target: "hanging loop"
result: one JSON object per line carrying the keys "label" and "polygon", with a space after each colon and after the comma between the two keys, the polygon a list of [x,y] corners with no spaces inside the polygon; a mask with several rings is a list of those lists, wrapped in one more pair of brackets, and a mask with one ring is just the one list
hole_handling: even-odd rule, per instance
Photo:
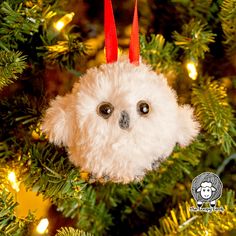
{"label": "hanging loop", "polygon": [[[104,0],[104,17],[105,39],[105,43],[106,59],[107,63],[111,63],[117,61],[118,55],[118,42],[117,38],[116,27],[114,17],[111,0]],[[129,56],[130,63],[137,65],[139,64],[140,51],[139,42],[139,32],[138,17],[137,0],[135,2],[135,4],[134,13],[132,26],[132,30],[130,39]]]}
{"label": "hanging loop", "polygon": [[139,63],[140,52],[139,39],[139,32],[138,15],[137,4],[137,0],[135,2],[135,6],[133,19],[131,35],[130,39],[129,56],[130,63],[132,63],[138,65]]}
{"label": "hanging loop", "polygon": [[104,18],[105,38],[105,45],[106,59],[107,63],[111,63],[117,61],[118,51],[118,42],[117,38],[116,27],[114,17],[111,0],[104,0]]}

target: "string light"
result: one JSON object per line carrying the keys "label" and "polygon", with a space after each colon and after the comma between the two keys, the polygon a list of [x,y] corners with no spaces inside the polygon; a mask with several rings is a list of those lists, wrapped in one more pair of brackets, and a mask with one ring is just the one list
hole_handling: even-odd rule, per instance
{"label": "string light", "polygon": [[42,234],[44,234],[47,230],[49,223],[48,219],[46,218],[44,218],[40,220],[39,224],[38,224],[36,229],[37,233]]}
{"label": "string light", "polygon": [[57,31],[61,31],[65,26],[71,22],[75,14],[76,13],[72,12],[70,13],[69,13],[60,18],[54,25],[54,26]]}
{"label": "string light", "polygon": [[196,68],[196,64],[193,62],[191,61],[187,63],[186,66],[188,73],[189,77],[193,80],[196,80],[198,75],[197,69]]}
{"label": "string light", "polygon": [[12,171],[8,173],[8,179],[13,189],[17,192],[19,192],[19,182],[17,181],[15,173]]}

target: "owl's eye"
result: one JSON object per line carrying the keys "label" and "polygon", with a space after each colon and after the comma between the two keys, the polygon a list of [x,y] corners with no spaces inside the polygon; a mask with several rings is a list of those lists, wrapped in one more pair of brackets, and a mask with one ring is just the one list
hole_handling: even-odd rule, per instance
{"label": "owl's eye", "polygon": [[145,116],[150,112],[150,108],[149,104],[145,101],[142,100],[138,102],[137,105],[137,111],[141,116]]}
{"label": "owl's eye", "polygon": [[97,112],[99,116],[103,117],[104,119],[108,119],[111,115],[114,109],[113,105],[111,103],[107,102],[103,102],[99,104],[97,108]]}

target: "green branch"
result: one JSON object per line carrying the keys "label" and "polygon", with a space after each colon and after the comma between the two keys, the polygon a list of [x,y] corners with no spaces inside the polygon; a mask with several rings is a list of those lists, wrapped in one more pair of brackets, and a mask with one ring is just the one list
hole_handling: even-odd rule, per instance
{"label": "green branch", "polygon": [[0,235],[10,236],[14,235],[21,236],[29,235],[30,227],[30,225],[34,222],[34,218],[32,214],[27,214],[29,215],[24,218],[17,218],[15,214],[15,208],[17,205],[11,193],[4,190],[0,188]]}
{"label": "green branch", "polygon": [[225,38],[225,42],[224,42],[227,48],[227,51],[229,55],[234,55],[236,51],[236,0],[225,0],[222,2],[220,16],[222,27],[224,34]]}
{"label": "green branch", "polygon": [[190,235],[194,236],[211,235],[217,235],[217,233],[222,234],[226,232],[230,232],[231,230],[235,229],[236,225],[235,197],[235,192],[228,190],[221,200],[219,207],[223,206],[223,212],[214,211],[210,213],[193,212],[189,211],[191,206],[196,207],[195,201],[192,198],[190,202],[181,203],[175,208],[171,210],[163,217],[159,220],[160,226],[154,226],[150,227],[146,235],[147,236],[154,236],[175,235],[181,236]]}
{"label": "green branch", "polygon": [[25,36],[29,36],[32,37],[33,34],[38,32],[41,21],[38,11],[38,7],[39,6],[35,5],[31,8],[23,7],[23,4],[19,4],[16,9],[13,9],[11,5],[6,1],[4,1],[0,6],[0,16],[1,14],[2,18],[0,21],[0,38],[1,42],[5,44],[8,48],[14,49],[18,49],[17,41],[25,42],[27,41],[27,37]]}
{"label": "green branch", "polygon": [[71,69],[75,68],[76,60],[79,56],[83,56],[87,54],[86,53],[87,47],[86,46],[80,39],[77,34],[72,34],[68,35],[68,40],[62,41],[58,41],[57,44],[53,45],[49,45],[44,47],[41,47],[41,49],[46,49],[45,56],[44,55],[45,60],[49,63],[55,64],[59,64],[62,67],[66,67],[70,69]]}
{"label": "green branch", "polygon": [[143,34],[140,38],[140,44],[141,54],[144,59],[152,66],[154,70],[158,70],[162,72],[165,72],[172,69],[176,69],[179,64],[175,61],[176,59],[176,54],[177,50],[174,46],[174,45],[168,42],[166,42],[163,36],[159,34],[156,35],[152,34],[150,40],[147,40]]}
{"label": "green branch", "polygon": [[232,109],[229,104],[227,100],[227,96],[226,91],[224,87],[219,85],[217,81],[213,81],[207,80],[204,85],[193,88],[192,101],[196,110],[196,114],[200,121],[202,128],[213,138],[212,145],[219,145],[222,149],[222,151],[228,154],[231,152],[232,148],[235,144],[234,137],[236,136],[235,121]]}
{"label": "green branch", "polygon": [[215,34],[214,34],[209,30],[207,30],[207,25],[202,23],[198,21],[191,20],[188,24],[183,25],[181,34],[175,31],[173,34],[173,36],[175,40],[175,44],[183,49],[184,49],[186,55],[197,60],[199,58],[204,58],[206,52],[210,51],[209,50],[208,44],[214,42],[215,40]]}
{"label": "green branch", "polygon": [[23,54],[20,52],[14,52],[0,51],[0,90],[4,87],[14,82],[23,71],[26,67],[26,62],[25,64],[26,57],[21,55]]}
{"label": "green branch", "polygon": [[75,229],[71,227],[68,227],[62,228],[59,230],[58,229],[56,236],[92,236],[92,234],[88,233],[85,232],[78,229]]}

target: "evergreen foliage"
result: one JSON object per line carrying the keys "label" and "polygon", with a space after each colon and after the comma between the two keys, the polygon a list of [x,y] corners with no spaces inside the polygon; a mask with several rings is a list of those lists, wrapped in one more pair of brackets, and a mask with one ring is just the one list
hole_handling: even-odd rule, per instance
{"label": "evergreen foliage", "polygon": [[155,35],[153,33],[150,37],[150,40],[145,39],[145,35],[141,35],[140,40],[141,54],[144,59],[147,60],[150,65],[156,70],[161,70],[161,72],[166,72],[172,68],[172,69],[176,69],[179,64],[180,63],[175,63],[176,57],[176,49],[172,43],[166,42],[165,41],[164,36],[159,34]]}
{"label": "evergreen foliage", "polygon": [[92,234],[84,232],[80,230],[72,228],[73,227],[70,227],[66,228],[61,228],[56,235],[57,236],[92,236]]}
{"label": "evergreen foliage", "polygon": [[29,235],[31,223],[34,222],[34,218],[32,214],[29,214],[26,218],[22,219],[17,218],[14,213],[15,208],[17,204],[14,199],[13,195],[0,187],[0,235],[8,236],[13,235],[21,236],[28,235]]}
{"label": "evergreen foliage", "polygon": [[232,56],[235,53],[236,49],[236,5],[236,1],[234,0],[225,0],[222,2],[221,9],[221,15],[220,13],[221,18],[222,28],[225,35],[225,46],[226,44],[228,54]]}
{"label": "evergreen foliage", "polygon": [[13,9],[13,5],[12,7],[10,3],[11,2],[5,1],[1,4],[1,14],[2,18],[0,24],[1,27],[0,30],[1,41],[7,48],[16,49],[18,48],[18,43],[21,42],[23,43],[27,41],[28,37],[38,32],[41,22],[37,16],[38,12],[37,10],[37,6],[33,6],[32,8],[24,8],[22,3],[17,6],[18,7]]}
{"label": "evergreen foliage", "polygon": [[223,152],[229,154],[235,144],[234,138],[236,134],[235,123],[235,119],[231,108],[227,100],[227,95],[224,87],[219,85],[217,81],[212,81],[208,79],[201,86],[193,88],[192,99],[193,103],[195,106],[197,115],[201,121],[202,127],[207,131],[210,136],[212,136],[213,140],[211,140],[214,145],[220,145]]}
{"label": "evergreen foliage", "polygon": [[46,61],[56,64],[59,63],[60,66],[63,67],[63,65],[68,67],[68,69],[72,69],[75,68],[75,59],[77,56],[86,55],[86,51],[87,49],[85,44],[80,40],[78,35],[74,34],[72,34],[68,36],[68,40],[64,41],[58,41],[56,45],[50,45],[46,46],[47,52],[45,53],[45,57]]}
{"label": "evergreen foliage", "polygon": [[[65,227],[58,230],[56,236],[125,235],[200,235],[204,234],[211,236],[230,232],[236,228],[235,196],[234,192],[235,168],[231,163],[235,161],[235,98],[231,95],[236,92],[233,65],[227,65],[223,71],[220,64],[217,69],[231,82],[227,91],[217,72],[210,70],[204,63],[210,64],[212,59],[218,54],[211,45],[221,47],[220,56],[229,64],[229,57],[234,59],[236,40],[235,36],[236,0],[209,1],[201,0],[173,0],[167,2],[151,0],[152,5],[147,7],[148,1],[144,0],[140,1],[148,16],[141,12],[142,32],[153,32],[140,36],[140,43],[142,59],[151,65],[154,71],[167,74],[172,71],[180,102],[190,102],[201,125],[201,133],[193,143],[185,148],[176,146],[170,157],[156,170],[149,172],[143,181],[126,185],[94,180],[92,175],[81,171],[70,163],[65,149],[48,143],[47,139],[40,130],[41,119],[48,104],[45,87],[35,81],[42,80],[39,75],[46,73],[47,66],[59,65],[62,71],[69,71],[79,75],[82,71],[75,71],[76,67],[87,52],[88,47],[78,28],[71,26],[60,32],[55,31],[52,24],[66,13],[64,8],[69,1],[40,0],[22,1],[0,0],[0,90],[4,90],[18,79],[27,81],[29,87],[9,97],[0,96],[0,235],[29,236],[38,221],[31,212],[24,218],[20,218],[15,214],[16,200],[13,194],[8,191],[9,183],[6,176],[10,170],[14,170],[18,179],[27,189],[43,195],[44,199],[49,199],[64,216],[73,219],[75,223],[73,227]],[[224,212],[190,212],[190,207],[195,205],[190,192],[191,181],[195,176],[204,171],[211,171],[219,174],[224,184],[223,195],[218,206],[224,207]],[[171,7],[166,10],[166,19],[174,17],[180,21],[171,35],[159,31],[149,22],[156,17],[153,12],[160,10],[166,4]],[[196,81],[191,81],[185,67],[186,60],[191,60],[197,67],[199,76]],[[126,10],[130,3],[120,3]],[[96,57],[103,53],[102,47]],[[221,36],[223,29],[224,37]]]}
{"label": "evergreen foliage", "polygon": [[4,87],[12,83],[17,79],[19,74],[22,73],[26,66],[26,62],[25,64],[26,57],[21,55],[23,54],[19,52],[1,51],[0,52],[0,90]]}
{"label": "evergreen foliage", "polygon": [[229,190],[222,199],[222,203],[218,208],[223,210],[217,212],[217,211],[210,213],[193,213],[189,210],[191,206],[196,208],[195,201],[191,198],[190,202],[186,202],[182,204],[178,204],[177,208],[171,210],[167,215],[160,219],[160,230],[155,226],[151,227],[146,235],[151,236],[158,235],[178,235],[182,236],[187,235],[199,236],[204,235],[215,235],[222,234],[236,228],[236,216],[234,206],[235,197],[235,193]]}
{"label": "evergreen foliage", "polygon": [[175,31],[173,34],[173,36],[175,40],[175,44],[179,46],[180,48],[184,49],[188,56],[196,60],[199,58],[204,58],[205,53],[209,51],[209,49],[208,44],[214,42],[214,38],[215,34],[214,34],[209,30],[206,29],[206,24],[202,24],[200,21],[196,21],[192,20],[187,24],[183,25],[181,34]]}

